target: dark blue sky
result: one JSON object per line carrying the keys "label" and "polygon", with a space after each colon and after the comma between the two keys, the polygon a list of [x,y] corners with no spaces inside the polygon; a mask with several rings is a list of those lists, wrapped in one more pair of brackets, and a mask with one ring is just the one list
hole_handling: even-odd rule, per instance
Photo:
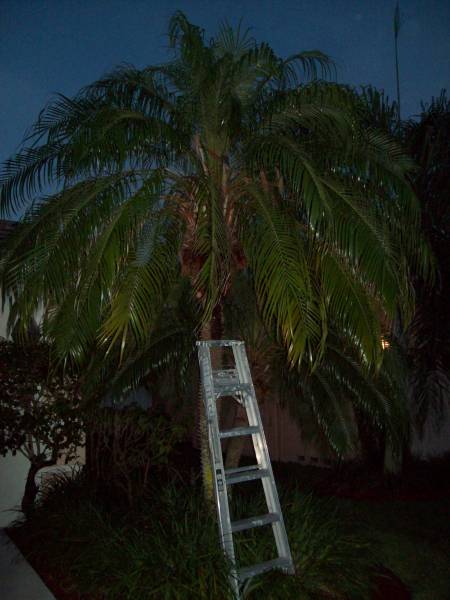
{"label": "dark blue sky", "polygon": [[[395,90],[392,25],[395,0],[183,0],[0,0],[0,162],[17,149],[25,131],[54,92],[72,95],[81,87],[99,77],[119,63],[131,63],[139,67],[167,59],[167,22],[176,9],[182,9],[193,22],[205,28],[213,36],[219,22],[227,18],[234,25],[242,17],[244,25],[252,27],[254,37],[268,42],[283,57],[300,50],[319,49],[329,54],[338,64],[338,81],[354,84],[371,84],[383,88],[393,97]],[[402,110],[404,117],[418,112],[421,100],[428,100],[443,87],[448,88],[450,72],[450,0],[404,0],[400,3],[402,24],[399,41],[401,76]]]}

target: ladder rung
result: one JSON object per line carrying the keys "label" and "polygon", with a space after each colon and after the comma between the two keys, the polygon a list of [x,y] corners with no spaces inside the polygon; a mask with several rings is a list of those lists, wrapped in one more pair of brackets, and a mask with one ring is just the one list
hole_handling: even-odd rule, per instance
{"label": "ladder rung", "polygon": [[239,340],[209,340],[205,341],[197,341],[196,344],[197,346],[210,347],[227,347],[240,346],[244,346],[244,342]]}
{"label": "ladder rung", "polygon": [[276,522],[280,521],[280,516],[276,513],[268,513],[268,514],[260,516],[248,518],[232,522],[231,525],[233,533],[246,530],[253,528],[267,525]]}
{"label": "ladder rung", "polygon": [[239,379],[237,378],[228,377],[218,378],[214,377],[213,379],[213,383],[215,388],[230,387],[232,387],[240,385]]}
{"label": "ladder rung", "polygon": [[219,435],[221,439],[247,435],[251,435],[256,434],[261,432],[258,426],[249,426],[247,427],[239,427],[231,429],[219,431]]}
{"label": "ladder rung", "polygon": [[266,469],[251,466],[251,467],[242,468],[238,471],[237,469],[231,469],[225,470],[226,483],[231,485],[237,483],[255,480],[270,476],[269,475],[269,471]]}
{"label": "ladder rung", "polygon": [[236,369],[234,368],[228,368],[230,369],[225,369],[215,370],[211,371],[214,378],[220,380],[224,378],[230,378],[238,380],[238,374]]}
{"label": "ladder rung", "polygon": [[289,559],[285,558],[278,558],[272,560],[256,564],[249,567],[243,568],[238,571],[238,576],[241,581],[245,580],[260,574],[264,573],[273,569],[279,569],[290,572],[292,571],[292,563]]}
{"label": "ladder rung", "polygon": [[224,380],[222,381],[214,380],[214,392],[218,395],[231,395],[237,392],[244,392],[250,395],[251,391],[251,386],[247,383],[241,383],[231,380]]}
{"label": "ladder rung", "polygon": [[244,472],[252,470],[256,470],[261,468],[261,466],[259,465],[246,465],[246,466],[228,469],[227,470],[227,474],[231,475],[232,474]]}

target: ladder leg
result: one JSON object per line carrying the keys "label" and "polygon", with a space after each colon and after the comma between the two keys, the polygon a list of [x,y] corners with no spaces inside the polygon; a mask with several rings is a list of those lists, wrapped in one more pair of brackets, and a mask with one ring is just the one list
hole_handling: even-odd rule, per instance
{"label": "ladder leg", "polygon": [[[276,487],[261,417],[252,381],[247,357],[245,352],[243,346],[235,346],[233,350],[237,370],[241,381],[251,385],[253,393],[248,396],[246,404],[249,426],[258,426],[260,430],[260,434],[256,435],[252,435],[252,439],[257,463],[264,469],[269,470],[269,477],[261,479],[268,509],[270,513],[278,513],[280,517],[279,521],[272,523],[272,528],[279,557],[285,558],[292,562],[292,558],[288,541],[278,494]],[[293,566],[290,572],[293,573]]]}
{"label": "ladder leg", "polygon": [[[235,341],[211,341],[197,342],[208,430],[209,444],[213,469],[213,478],[218,516],[218,522],[222,546],[231,564],[231,584],[236,600],[240,599],[239,586],[256,575],[275,569],[280,569],[289,573],[295,573],[286,532],[262,423],[243,342]],[[278,554],[278,558],[237,570],[233,537],[232,533],[271,524]],[[268,514],[243,519],[231,522],[227,485],[261,479],[268,510]],[[249,467],[224,468],[221,439],[251,435],[257,464]],[[244,405],[248,420],[248,426],[220,431],[218,418],[217,399],[222,396],[232,396]],[[236,369],[213,370],[211,362],[210,348],[219,346],[232,347]]]}
{"label": "ladder leg", "polygon": [[236,567],[236,562],[229,507],[225,474],[219,431],[217,408],[212,381],[212,368],[209,350],[203,346],[199,346],[198,350],[203,386],[203,392],[208,430],[208,436],[212,465],[215,495],[218,514],[218,523],[222,547],[231,564],[231,576],[230,581],[235,596],[239,600],[239,582]]}

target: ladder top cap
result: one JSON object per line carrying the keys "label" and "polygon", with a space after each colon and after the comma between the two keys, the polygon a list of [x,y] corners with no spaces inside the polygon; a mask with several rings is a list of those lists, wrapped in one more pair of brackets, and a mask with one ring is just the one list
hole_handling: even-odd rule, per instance
{"label": "ladder top cap", "polygon": [[239,340],[206,340],[202,341],[197,341],[196,344],[197,346],[208,347],[228,347],[235,346],[244,345],[244,342]]}

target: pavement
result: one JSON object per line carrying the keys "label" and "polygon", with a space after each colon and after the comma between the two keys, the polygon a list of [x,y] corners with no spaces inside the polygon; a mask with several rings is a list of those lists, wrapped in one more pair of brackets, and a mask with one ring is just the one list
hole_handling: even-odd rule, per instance
{"label": "pavement", "polygon": [[56,600],[54,595],[50,592],[43,582],[12,541],[3,530],[0,529],[0,600]]}

